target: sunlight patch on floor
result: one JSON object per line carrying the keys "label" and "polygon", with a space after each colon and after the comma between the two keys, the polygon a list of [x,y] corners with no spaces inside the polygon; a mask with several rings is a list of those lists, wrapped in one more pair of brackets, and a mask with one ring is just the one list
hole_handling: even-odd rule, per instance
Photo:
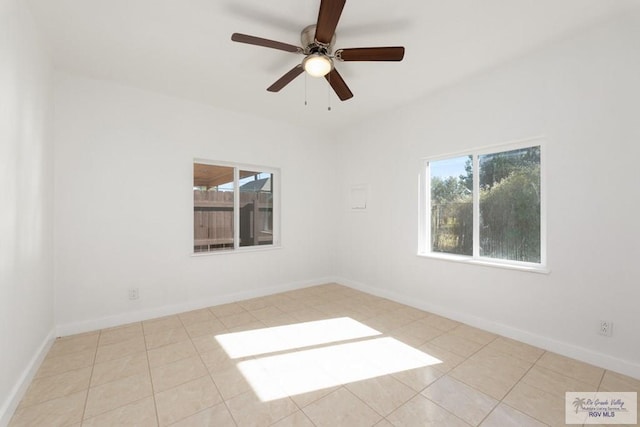
{"label": "sunlight patch on floor", "polygon": [[232,358],[263,355],[257,358],[241,361],[236,365],[261,401],[269,401],[404,371],[442,363],[440,360],[390,337],[380,337],[381,333],[361,323],[349,318],[338,318],[272,328],[268,328],[215,336]]}
{"label": "sunlight patch on floor", "polygon": [[348,317],[299,323],[295,324],[219,335],[215,337],[227,353],[232,359],[266,354],[330,343],[381,335],[380,332]]}

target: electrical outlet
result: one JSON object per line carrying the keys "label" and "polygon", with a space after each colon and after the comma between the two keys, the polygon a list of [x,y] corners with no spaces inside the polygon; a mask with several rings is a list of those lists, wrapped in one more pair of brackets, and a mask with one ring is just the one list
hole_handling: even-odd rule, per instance
{"label": "electrical outlet", "polygon": [[129,291],[129,300],[135,300],[139,299],[139,288],[130,288]]}
{"label": "electrical outlet", "polygon": [[601,320],[600,323],[598,332],[600,335],[607,336],[612,336],[612,332],[613,326],[612,322],[605,320]]}

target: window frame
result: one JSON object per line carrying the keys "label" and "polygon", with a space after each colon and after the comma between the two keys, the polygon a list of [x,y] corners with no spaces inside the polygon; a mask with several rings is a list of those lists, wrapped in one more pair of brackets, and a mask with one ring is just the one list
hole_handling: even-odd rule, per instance
{"label": "window frame", "polygon": [[[192,218],[191,227],[191,255],[196,257],[213,255],[273,250],[281,248],[281,168],[225,161],[221,161],[199,158],[194,158],[191,165],[191,214]],[[193,191],[193,186],[194,170],[195,164],[199,164],[224,167],[233,168],[233,190],[234,194],[233,201],[233,248],[196,252],[194,248],[194,238],[193,231],[195,227]],[[247,246],[240,246],[240,186],[238,185],[240,180],[240,171],[250,171],[264,173],[268,173],[272,175],[272,181],[271,183],[273,195],[272,208],[272,231],[273,240],[271,244],[267,244]]]}
{"label": "window frame", "polygon": [[[546,198],[547,190],[546,167],[546,138],[541,136],[502,144],[482,147],[422,158],[419,176],[419,217],[418,256],[449,261],[525,271],[540,273],[549,273],[547,253],[547,205]],[[480,206],[479,159],[480,155],[493,154],[531,147],[540,146],[540,263],[527,262],[493,258],[479,255],[480,235]],[[473,179],[473,248],[472,255],[451,254],[431,251],[431,176],[429,166],[431,162],[472,155]]]}

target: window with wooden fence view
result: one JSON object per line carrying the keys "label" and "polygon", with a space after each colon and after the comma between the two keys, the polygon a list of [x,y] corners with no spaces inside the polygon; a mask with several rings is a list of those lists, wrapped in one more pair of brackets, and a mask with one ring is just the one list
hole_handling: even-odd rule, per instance
{"label": "window with wooden fence view", "polygon": [[239,247],[245,247],[265,245],[274,245],[274,173],[238,167],[200,163],[195,162],[194,167],[194,252],[206,252],[235,249]]}
{"label": "window with wooden fence view", "polygon": [[467,155],[432,161],[427,164],[430,191],[428,195],[430,210],[430,252],[443,253],[538,264],[542,263],[541,224],[542,215],[541,204],[541,180],[540,145],[509,150]]}

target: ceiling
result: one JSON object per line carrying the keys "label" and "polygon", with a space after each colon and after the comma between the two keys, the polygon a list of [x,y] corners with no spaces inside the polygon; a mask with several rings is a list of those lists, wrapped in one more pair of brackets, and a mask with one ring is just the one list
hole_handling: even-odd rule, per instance
{"label": "ceiling", "polygon": [[56,68],[80,75],[117,82],[228,109],[312,127],[340,127],[399,106],[559,39],[565,38],[585,27],[605,20],[640,4],[637,0],[348,0],[337,28],[336,48],[402,45],[406,47],[405,61],[388,63],[364,62],[337,63],[337,67],[354,94],[354,99],[340,102],[324,80],[302,75],[278,93],[269,93],[265,89],[302,60],[302,56],[277,50],[231,42],[231,33],[238,32],[299,45],[301,29],[317,20],[319,0],[100,0],[26,0],[49,48]]}

